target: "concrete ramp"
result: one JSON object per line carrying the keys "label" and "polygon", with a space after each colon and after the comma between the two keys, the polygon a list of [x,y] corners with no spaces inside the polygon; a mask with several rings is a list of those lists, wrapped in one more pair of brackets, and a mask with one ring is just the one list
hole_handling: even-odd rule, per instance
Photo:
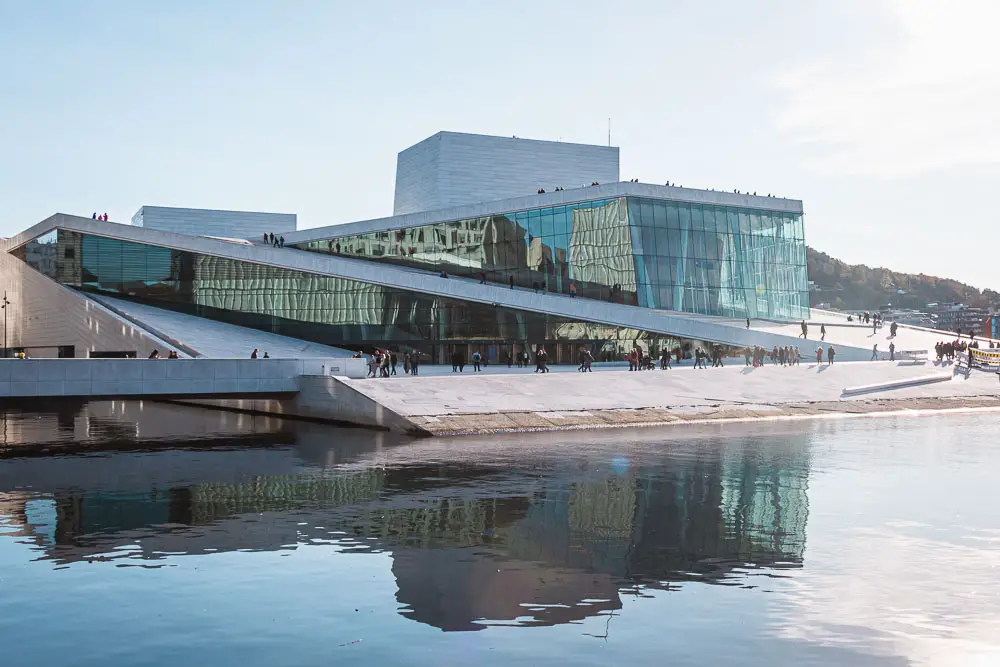
{"label": "concrete ramp", "polygon": [[255,347],[263,354],[266,350],[271,358],[317,358],[350,357],[352,353],[343,349],[186,314],[102,295],[87,294],[88,297],[161,337],[198,356],[214,358],[248,358]]}
{"label": "concrete ramp", "polygon": [[[678,422],[797,418],[919,409],[948,409],[965,406],[1000,407],[1000,388],[987,373],[960,382],[942,382],[952,371],[937,373],[930,382],[925,368],[904,364],[859,362],[828,365],[806,364],[792,367],[768,366],[760,368],[734,367],[699,369],[684,367],[667,371],[576,373],[477,375],[468,373],[458,375],[338,380],[368,401],[343,392],[333,396],[352,396],[341,408],[349,411],[356,402],[362,418],[371,422],[375,404],[411,433],[420,430],[441,435],[472,433],[669,424]],[[844,394],[844,387],[893,386],[891,400],[856,397]],[[395,430],[387,417],[380,424]]]}

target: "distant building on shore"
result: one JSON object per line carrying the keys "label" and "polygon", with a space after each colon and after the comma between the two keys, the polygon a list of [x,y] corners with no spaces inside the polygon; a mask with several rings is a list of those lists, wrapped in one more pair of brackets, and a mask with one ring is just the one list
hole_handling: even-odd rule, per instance
{"label": "distant building on shore", "polygon": [[952,303],[932,303],[927,305],[929,312],[936,323],[935,328],[947,331],[960,331],[964,332],[973,331],[977,333],[984,333],[984,327],[990,312],[983,308],[969,306],[964,304]]}

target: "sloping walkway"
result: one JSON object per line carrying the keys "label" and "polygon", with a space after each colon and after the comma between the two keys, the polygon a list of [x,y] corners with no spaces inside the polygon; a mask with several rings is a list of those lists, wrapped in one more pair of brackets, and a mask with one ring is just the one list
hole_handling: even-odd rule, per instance
{"label": "sloping walkway", "polygon": [[[763,405],[854,400],[841,394],[845,388],[953,372],[953,365],[876,362],[853,362],[828,366],[805,363],[791,367],[768,365],[757,369],[731,364],[724,368],[695,369],[687,366],[665,371],[536,374],[528,368],[519,378],[510,374],[486,375],[467,372],[460,374],[399,379],[343,380],[353,388],[405,417],[449,414],[478,414],[510,412],[601,410],[732,405]],[[1000,395],[996,374],[974,371],[967,380],[961,370],[952,381],[868,394],[868,397],[897,399]]]}
{"label": "sloping walkway", "polygon": [[259,348],[261,356],[266,351],[271,358],[322,358],[349,357],[352,353],[344,349],[328,346],[190,315],[102,295],[86,294],[92,299],[114,311],[120,313],[159,336],[175,341],[205,357],[218,358],[248,358],[254,348]]}

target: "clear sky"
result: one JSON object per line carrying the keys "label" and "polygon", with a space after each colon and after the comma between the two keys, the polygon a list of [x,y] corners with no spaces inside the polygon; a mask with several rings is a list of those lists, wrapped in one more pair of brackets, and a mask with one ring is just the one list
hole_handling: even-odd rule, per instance
{"label": "clear sky", "polygon": [[141,204],[295,212],[303,228],[391,214],[396,152],[442,129],[606,144],[608,118],[612,118],[612,143],[621,147],[622,179],[773,193],[805,200],[807,243],[847,261],[956,278],[1000,290],[1000,206],[991,202],[1000,179],[1000,58],[1000,2],[993,0],[756,0],[449,2],[222,1],[0,0],[0,235],[10,235],[58,211],[86,215],[107,210],[112,220],[127,221]]}

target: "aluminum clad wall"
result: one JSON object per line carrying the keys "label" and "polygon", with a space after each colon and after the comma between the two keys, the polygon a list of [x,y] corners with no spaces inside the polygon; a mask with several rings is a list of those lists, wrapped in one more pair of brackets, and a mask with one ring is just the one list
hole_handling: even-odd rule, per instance
{"label": "aluminum clad wall", "polygon": [[281,234],[294,231],[297,227],[297,214],[231,211],[149,206],[142,206],[131,219],[134,226],[196,236],[214,236],[230,238],[258,239],[265,233]]}
{"label": "aluminum clad wall", "polygon": [[446,132],[441,132],[403,151],[398,155],[394,207],[394,215],[419,212],[535,194],[540,187],[551,193],[556,187],[575,188],[595,182],[610,183],[619,181],[619,149],[614,147]]}

